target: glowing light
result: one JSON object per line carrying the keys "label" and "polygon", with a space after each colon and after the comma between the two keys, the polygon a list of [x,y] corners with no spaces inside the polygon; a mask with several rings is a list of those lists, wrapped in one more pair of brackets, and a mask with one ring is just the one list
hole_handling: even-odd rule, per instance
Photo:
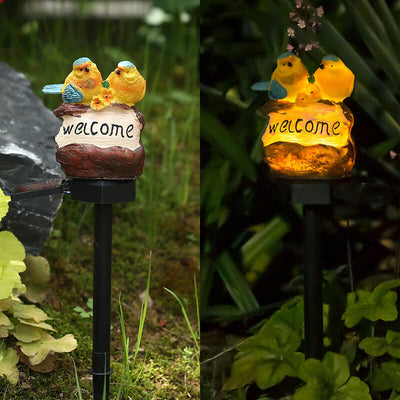
{"label": "glowing light", "polygon": [[[294,92],[285,98],[273,99],[264,108],[263,113],[269,117],[269,121],[267,125],[262,139],[264,147],[265,160],[275,174],[283,177],[320,178],[338,178],[348,176],[353,169],[355,158],[355,147],[351,135],[354,119],[352,112],[343,102],[343,98],[351,94],[354,82],[354,75],[347,69],[339,58],[331,56],[326,56],[314,76],[320,78],[314,82],[311,77],[299,85]],[[321,78],[321,72],[324,68],[326,63],[335,64],[332,68],[342,68],[335,76],[325,75]],[[337,86],[333,91],[332,86],[336,78]],[[325,83],[329,81],[329,86]]]}

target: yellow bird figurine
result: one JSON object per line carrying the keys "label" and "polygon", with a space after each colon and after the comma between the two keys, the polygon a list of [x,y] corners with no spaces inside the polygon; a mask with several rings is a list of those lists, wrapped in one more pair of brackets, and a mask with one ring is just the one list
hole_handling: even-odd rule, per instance
{"label": "yellow bird figurine", "polygon": [[326,55],[322,60],[320,65],[314,73],[315,82],[314,83],[320,90],[322,100],[329,100],[335,102],[343,102],[343,100],[351,95],[353,90],[355,77],[351,70],[346,66],[340,58],[334,55]]}
{"label": "yellow bird figurine", "polygon": [[301,92],[296,96],[296,99],[295,103],[301,107],[305,107],[320,100],[321,96],[319,88],[315,84],[308,82],[307,83],[303,88]]}
{"label": "yellow bird figurine", "polygon": [[98,95],[103,87],[102,85],[103,79],[95,63],[93,63],[88,57],[82,57],[74,61],[72,71],[66,78],[64,84],[53,84],[44,86],[42,90],[44,93],[51,94],[62,94],[63,101],[67,103],[76,103],[88,105],[90,104],[94,96]]}
{"label": "yellow bird figurine", "polygon": [[287,52],[280,55],[277,60],[277,67],[272,74],[269,89],[269,97],[274,100],[283,100],[291,102],[295,101],[297,96],[300,92],[304,91],[304,87],[308,82],[309,73],[306,67],[302,62],[299,57],[290,52]]}
{"label": "yellow bird figurine", "polygon": [[132,62],[128,61],[122,61],[118,63],[117,68],[110,74],[106,80],[109,84],[109,89],[113,90],[116,102],[132,106],[143,99],[146,91],[146,81]]}

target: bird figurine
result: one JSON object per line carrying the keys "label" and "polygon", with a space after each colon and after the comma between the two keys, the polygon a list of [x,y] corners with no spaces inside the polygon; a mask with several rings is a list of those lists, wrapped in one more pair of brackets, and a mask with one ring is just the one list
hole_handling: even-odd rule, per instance
{"label": "bird figurine", "polygon": [[109,88],[114,94],[116,102],[132,106],[143,99],[146,91],[146,81],[132,62],[128,61],[122,61],[118,63],[117,67],[106,79],[104,86]]}
{"label": "bird figurine", "polygon": [[295,101],[298,94],[303,91],[304,87],[308,82],[309,73],[306,67],[296,55],[290,52],[285,52],[278,57],[277,62],[277,66],[271,76],[269,87],[269,97],[273,100],[282,100],[291,102]]}
{"label": "bird figurine", "polygon": [[355,77],[351,70],[346,66],[340,58],[334,55],[327,55],[322,58],[321,63],[313,75],[315,79],[314,83],[320,90],[322,100],[329,100],[335,102],[343,102],[344,99],[350,96],[353,90]]}
{"label": "bird figurine", "polygon": [[95,63],[93,63],[88,57],[82,57],[74,61],[72,71],[66,78],[63,84],[55,84],[45,85],[42,90],[45,94],[62,94],[62,100],[66,103],[76,103],[88,105],[90,104],[94,96],[98,95],[103,87],[102,85],[103,79]]}
{"label": "bird figurine", "polygon": [[320,90],[318,86],[317,87],[314,83],[308,82],[306,84],[301,91],[296,97],[296,99],[295,103],[300,106],[305,107],[320,100],[321,98]]}

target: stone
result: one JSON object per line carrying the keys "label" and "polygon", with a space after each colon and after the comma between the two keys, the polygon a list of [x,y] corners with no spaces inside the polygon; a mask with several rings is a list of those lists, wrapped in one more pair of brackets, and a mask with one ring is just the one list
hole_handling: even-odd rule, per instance
{"label": "stone", "polygon": [[88,106],[62,103],[53,113],[63,119],[63,123],[55,139],[57,146],[56,158],[67,175],[76,178],[118,180],[132,180],[142,175],[145,156],[145,152],[141,140],[141,135],[145,122],[143,116],[136,107],[117,103],[100,110],[93,110]]}
{"label": "stone", "polygon": [[[62,124],[34,93],[29,82],[23,74],[15,70],[5,63],[0,62],[0,85],[1,89],[0,106],[0,186],[8,195],[13,192],[16,186],[50,180],[64,178],[64,174],[56,160],[56,146],[54,138]],[[25,247],[27,254],[39,255],[50,234],[55,217],[61,205],[63,195],[52,195],[26,200],[10,202],[10,209],[8,214],[1,223],[1,229],[13,232]]]}

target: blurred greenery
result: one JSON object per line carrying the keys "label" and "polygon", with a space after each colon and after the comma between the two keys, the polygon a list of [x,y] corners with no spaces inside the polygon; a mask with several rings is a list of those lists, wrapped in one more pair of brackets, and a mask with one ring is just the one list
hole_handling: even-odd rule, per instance
{"label": "blurred greenery", "polygon": [[[132,372],[135,383],[122,394],[133,399],[170,398],[180,399],[199,396],[199,384],[196,370],[195,345],[190,338],[179,308],[163,289],[166,285],[183,300],[194,298],[193,274],[198,272],[199,258],[199,83],[198,60],[199,55],[198,0],[183,1],[171,0],[149,2],[148,13],[135,19],[122,16],[118,20],[106,13],[113,7],[113,1],[107,2],[106,12],[102,17],[93,17],[90,11],[98,2],[94,0],[77,0],[78,13],[74,15],[57,14],[42,16],[22,12],[25,6],[34,7],[35,0],[6,0],[0,3],[0,59],[27,76],[34,91],[51,110],[61,103],[61,97],[42,94],[41,89],[44,84],[62,83],[71,70],[73,61],[82,56],[92,58],[105,78],[121,60],[132,60],[148,83],[145,99],[136,105],[147,121],[141,139],[146,152],[144,173],[137,181],[137,199],[133,204],[115,204],[113,226],[113,300],[122,292],[126,328],[132,344],[136,338],[140,311],[139,295],[145,287],[149,251],[152,250],[153,273],[151,283],[151,297],[156,304],[147,313],[139,361]],[[54,320],[54,325],[60,333],[73,333],[78,341],[78,348],[73,356],[76,361],[84,399],[90,398],[91,384],[86,372],[91,355],[91,326],[72,311],[76,306],[84,307],[91,294],[91,280],[93,256],[93,211],[90,205],[75,203],[66,195],[51,236],[43,252],[51,267],[51,292],[42,305]],[[13,389],[0,380],[0,394],[8,399],[53,399],[62,396],[72,398],[76,390],[71,361],[62,358],[53,374],[41,375],[22,367],[21,384]],[[113,382],[117,382],[123,370],[123,348],[119,330],[117,302],[113,301],[112,322],[113,327],[112,363],[116,373]],[[191,320],[196,321],[196,307],[193,301],[184,304]],[[61,0],[61,5],[67,10],[69,2]],[[117,393],[118,387],[112,384],[112,394]],[[136,1],[126,1],[132,7],[136,7]],[[176,337],[185,338],[177,344]]]}
{"label": "blurred greenery", "polygon": [[[230,373],[233,346],[252,330],[254,325],[268,316],[285,301],[302,292],[302,236],[301,210],[291,205],[289,199],[289,185],[275,178],[263,161],[261,136],[268,121],[257,111],[267,100],[266,92],[253,92],[250,88],[256,82],[269,80],[278,56],[290,45],[297,51],[312,74],[325,54],[336,54],[356,75],[355,93],[345,102],[352,110],[356,119],[352,134],[356,144],[357,154],[353,180],[382,185],[351,204],[340,204],[326,211],[322,222],[324,229],[321,239],[325,281],[324,300],[331,305],[329,332],[332,351],[339,351],[346,331],[340,318],[345,306],[345,299],[353,281],[356,287],[371,289],[383,280],[399,276],[399,203],[396,197],[384,197],[384,189],[397,187],[400,175],[398,151],[400,140],[399,120],[400,102],[399,68],[400,54],[400,1],[362,0],[305,1],[287,0],[218,1],[203,0],[201,4],[201,86],[201,272],[202,294],[201,300],[203,351],[201,398],[225,398],[221,388]],[[322,5],[324,13],[320,29],[315,33],[310,29],[301,29],[290,17],[290,13],[298,12],[297,3],[309,14]],[[243,399],[274,398],[274,391],[263,392],[254,384],[234,396]],[[290,27],[295,30],[295,38],[289,38],[286,30]],[[235,279],[227,281],[225,272],[227,268]],[[309,51],[304,51],[309,43],[318,43]]]}

